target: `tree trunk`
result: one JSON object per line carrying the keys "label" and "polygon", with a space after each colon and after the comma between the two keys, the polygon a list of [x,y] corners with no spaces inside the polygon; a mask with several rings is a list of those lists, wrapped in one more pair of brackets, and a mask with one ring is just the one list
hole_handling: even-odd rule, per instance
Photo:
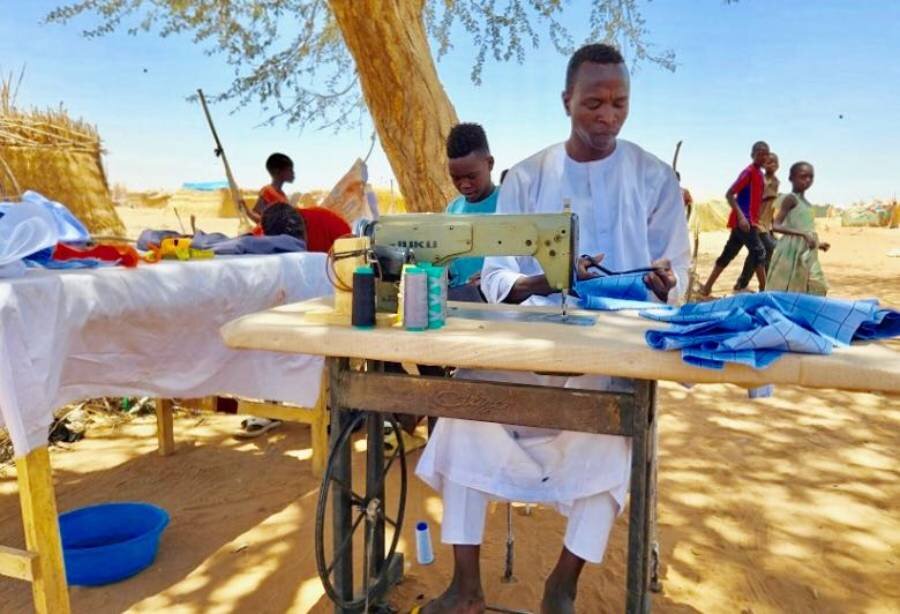
{"label": "tree trunk", "polygon": [[438,77],[429,46],[422,14],[425,0],[329,0],[329,4],[345,42],[355,61],[364,98],[385,152],[400,186],[410,212],[442,211],[455,192],[447,172],[445,142],[450,129],[457,121],[456,113]]}

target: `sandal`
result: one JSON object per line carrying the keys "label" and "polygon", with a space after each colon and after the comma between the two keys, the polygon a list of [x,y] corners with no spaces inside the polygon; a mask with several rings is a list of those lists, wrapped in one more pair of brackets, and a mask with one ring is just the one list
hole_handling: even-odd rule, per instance
{"label": "sandal", "polygon": [[253,439],[282,425],[282,420],[253,417],[245,419],[241,422],[241,429],[234,434],[234,437],[238,439]]}

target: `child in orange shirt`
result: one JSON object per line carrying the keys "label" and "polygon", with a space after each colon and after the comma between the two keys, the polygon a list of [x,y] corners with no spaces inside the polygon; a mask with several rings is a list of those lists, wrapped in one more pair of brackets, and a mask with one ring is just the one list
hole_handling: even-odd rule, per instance
{"label": "child in orange shirt", "polygon": [[250,215],[257,224],[261,223],[262,214],[268,206],[278,203],[285,202],[289,200],[283,189],[284,184],[293,182],[295,178],[294,166],[293,162],[287,155],[280,153],[273,153],[266,161],[266,168],[272,180],[270,184],[261,189],[257,200]]}

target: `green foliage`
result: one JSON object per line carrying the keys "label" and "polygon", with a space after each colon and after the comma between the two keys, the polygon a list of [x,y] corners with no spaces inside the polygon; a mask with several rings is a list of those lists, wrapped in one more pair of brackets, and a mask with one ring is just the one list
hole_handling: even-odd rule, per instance
{"label": "green foliage", "polygon": [[[46,17],[47,22],[66,23],[92,14],[96,24],[82,32],[87,38],[99,37],[123,28],[131,34],[156,31],[161,37],[187,33],[211,55],[222,54],[233,71],[232,83],[214,99],[233,101],[238,109],[256,101],[268,115],[267,124],[283,120],[287,125],[329,127],[340,127],[360,121],[365,110],[353,62],[326,0],[78,0],[54,10]],[[674,70],[674,57],[671,50],[656,54],[645,41],[647,33],[638,0],[595,0],[589,3],[578,0],[578,6],[589,5],[590,9],[570,9],[571,0],[424,0],[423,17],[440,59],[452,47],[452,38],[463,31],[471,37],[477,51],[470,78],[479,85],[486,60],[524,62],[527,47],[539,48],[543,29],[557,52],[570,53],[575,45],[571,33],[558,21],[565,10],[584,11],[591,29],[587,40],[613,42],[629,54],[632,63],[647,61]]]}

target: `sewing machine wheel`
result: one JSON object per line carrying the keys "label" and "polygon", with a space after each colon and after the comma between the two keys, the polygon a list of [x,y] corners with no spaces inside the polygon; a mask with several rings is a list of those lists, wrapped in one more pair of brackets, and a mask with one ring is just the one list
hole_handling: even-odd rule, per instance
{"label": "sewing machine wheel", "polygon": [[[406,459],[402,436],[396,438],[398,446],[384,453],[381,438],[387,424],[398,434],[401,427],[393,415],[343,412],[343,427],[332,445],[318,500],[315,530],[315,553],[318,573],[327,595],[338,608],[349,610],[367,610],[376,606],[375,596],[384,593],[387,585],[397,580],[391,574],[399,570],[394,557],[401,534],[407,490]],[[377,432],[375,444],[379,456],[372,462],[373,452],[369,450],[373,429]],[[357,438],[353,433],[368,424],[369,437],[364,436],[366,428]],[[383,562],[375,561],[378,547],[383,550]],[[355,463],[348,463],[348,448],[350,457]]]}

